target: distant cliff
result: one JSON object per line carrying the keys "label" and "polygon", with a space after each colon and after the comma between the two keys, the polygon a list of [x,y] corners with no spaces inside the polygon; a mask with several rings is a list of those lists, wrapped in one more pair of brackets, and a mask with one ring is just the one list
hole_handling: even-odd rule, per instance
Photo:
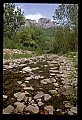
{"label": "distant cliff", "polygon": [[51,23],[51,20],[46,18],[40,18],[37,23],[36,20],[26,19],[25,22],[25,26],[30,26],[30,23],[34,24],[34,25],[39,27],[43,29],[49,28],[53,28],[57,25],[56,24],[53,20]]}

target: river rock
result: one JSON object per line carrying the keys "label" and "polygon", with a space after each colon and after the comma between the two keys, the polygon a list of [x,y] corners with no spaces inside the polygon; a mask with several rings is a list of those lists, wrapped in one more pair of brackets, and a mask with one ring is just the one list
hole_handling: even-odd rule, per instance
{"label": "river rock", "polygon": [[49,90],[50,93],[56,95],[58,92],[55,90]]}
{"label": "river rock", "polygon": [[43,84],[47,84],[47,82],[43,80],[41,80],[42,85]]}
{"label": "river rock", "polygon": [[3,98],[6,99],[7,99],[7,95],[3,95]]}
{"label": "river rock", "polygon": [[74,115],[72,111],[68,111],[69,116],[70,115]]}
{"label": "river rock", "polygon": [[29,87],[24,87],[24,90],[33,90],[35,89],[31,86]]}
{"label": "river rock", "polygon": [[26,111],[30,111],[36,114],[39,112],[39,107],[37,106],[28,105],[30,106],[26,107]]}
{"label": "river rock", "polygon": [[9,114],[13,112],[14,111],[14,107],[10,105],[8,106],[6,107],[8,108],[3,109],[3,114]]}
{"label": "river rock", "polygon": [[50,112],[48,113],[53,115],[53,106],[52,106],[48,105],[50,106],[45,106],[44,109],[48,111]]}
{"label": "river rock", "polygon": [[29,95],[29,92],[25,91],[25,94],[28,95]]}
{"label": "river rock", "polygon": [[59,93],[62,93],[66,91],[66,88],[64,87],[60,87],[58,90]]}
{"label": "river rock", "polygon": [[20,85],[23,87],[26,87],[26,84],[24,83]]}
{"label": "river rock", "polygon": [[32,71],[39,69],[39,67],[35,67],[37,68],[32,68]]}
{"label": "river rock", "polygon": [[29,81],[25,81],[25,83],[29,83]]}
{"label": "river rock", "polygon": [[56,82],[56,79],[52,78],[50,78],[50,79],[52,83]]}
{"label": "river rock", "polygon": [[25,97],[25,93],[21,93],[17,99],[17,101],[22,101]]}
{"label": "river rock", "polygon": [[50,99],[52,97],[48,94],[45,94],[44,97],[45,102],[46,101]]}
{"label": "river rock", "polygon": [[34,99],[37,99],[43,97],[45,94],[43,92],[39,92],[38,94],[34,96]]}
{"label": "river rock", "polygon": [[21,92],[18,92],[14,94],[14,97],[18,98],[21,94]]}
{"label": "river rock", "polygon": [[59,87],[59,84],[58,83],[54,83],[52,84],[56,87]]}
{"label": "river rock", "polygon": [[26,77],[25,80],[31,80],[33,78],[31,77]]}
{"label": "river rock", "polygon": [[20,83],[21,85],[22,81],[17,81],[19,85]]}
{"label": "river rock", "polygon": [[77,114],[77,107],[71,107],[70,111],[71,111],[76,114]]}
{"label": "river rock", "polygon": [[41,106],[45,103],[42,102],[38,102],[38,106]]}
{"label": "river rock", "polygon": [[50,73],[51,76],[55,76],[57,74],[53,73]]}
{"label": "river rock", "polygon": [[22,71],[29,72],[33,71],[29,68],[31,67],[26,67],[22,69]]}
{"label": "river rock", "polygon": [[17,106],[14,111],[16,113],[21,112],[22,114],[22,112],[26,106],[27,105],[22,104],[24,103],[21,103],[17,104]]}

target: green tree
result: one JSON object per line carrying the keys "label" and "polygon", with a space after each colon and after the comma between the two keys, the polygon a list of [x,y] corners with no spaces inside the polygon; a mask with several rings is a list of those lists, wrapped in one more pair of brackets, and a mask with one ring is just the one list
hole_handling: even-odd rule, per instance
{"label": "green tree", "polygon": [[[57,44],[61,44],[59,46],[59,50],[61,46],[61,50],[64,50],[64,52],[69,51],[77,51],[78,47],[78,4],[61,4],[63,5],[59,5],[55,12],[54,17],[53,15],[54,20],[57,20],[59,24],[58,32],[57,32],[55,36],[57,37],[55,37],[57,42],[58,41],[60,42]],[[62,31],[60,30],[61,28],[62,30]]]}
{"label": "green tree", "polygon": [[15,36],[16,32],[20,27],[22,25],[26,22],[24,21],[25,19],[23,14],[24,14],[24,12],[22,13],[21,11],[22,10],[17,7],[17,10],[15,10],[15,4],[13,3],[4,3],[4,7],[3,20],[4,24],[3,25],[3,40],[7,37],[10,39],[12,39],[13,36]]}

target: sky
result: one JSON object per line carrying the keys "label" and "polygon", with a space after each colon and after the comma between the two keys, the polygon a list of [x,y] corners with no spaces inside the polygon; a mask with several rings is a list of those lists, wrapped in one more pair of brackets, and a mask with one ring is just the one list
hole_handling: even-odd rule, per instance
{"label": "sky", "polygon": [[42,18],[46,18],[51,20],[52,22],[53,18],[52,16],[54,15],[55,9],[61,4],[52,4],[48,3],[50,4],[44,3],[15,3],[15,7],[18,8],[16,7],[21,8],[22,12],[23,10],[24,12],[25,19],[30,19],[34,20],[35,19],[37,23],[38,21],[38,19]]}

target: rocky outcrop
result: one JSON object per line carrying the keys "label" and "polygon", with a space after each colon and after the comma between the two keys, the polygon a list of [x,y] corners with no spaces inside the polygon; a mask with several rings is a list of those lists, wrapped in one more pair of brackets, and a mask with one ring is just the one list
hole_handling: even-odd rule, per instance
{"label": "rocky outcrop", "polygon": [[52,28],[56,27],[56,24],[53,20],[51,23],[51,20],[46,18],[40,18],[37,23],[36,20],[26,19],[25,21],[25,25],[23,25],[20,27],[20,31],[21,30],[26,26],[30,27],[30,24],[34,24],[36,26],[40,27],[42,29]]}

